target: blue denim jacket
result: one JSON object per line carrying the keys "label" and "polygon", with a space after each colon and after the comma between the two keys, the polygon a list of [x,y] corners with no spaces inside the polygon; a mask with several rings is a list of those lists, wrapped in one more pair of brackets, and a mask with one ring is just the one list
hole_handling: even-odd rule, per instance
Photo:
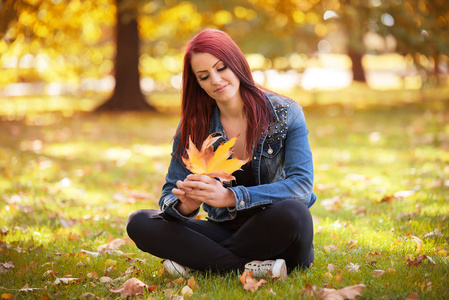
{"label": "blue denim jacket", "polygon": [[[208,219],[219,222],[234,219],[239,211],[288,199],[296,199],[303,202],[310,208],[315,202],[317,197],[313,192],[313,166],[312,155],[308,139],[308,130],[302,109],[294,100],[269,92],[264,93],[273,117],[273,122],[262,136],[252,154],[252,169],[257,185],[249,187],[224,185],[233,191],[236,199],[236,205],[232,207],[222,208],[213,207],[203,203],[203,208],[208,214]],[[172,158],[159,202],[160,209],[167,213],[180,219],[185,220],[195,217],[198,213],[199,209],[187,216],[182,215],[174,208],[179,201],[171,191],[175,187],[178,180],[183,180],[191,173],[184,165],[180,156],[175,153],[180,138],[178,134],[174,139]],[[228,140],[220,121],[218,107],[215,107],[209,126],[209,133],[216,133],[222,137],[214,144],[214,148]]]}

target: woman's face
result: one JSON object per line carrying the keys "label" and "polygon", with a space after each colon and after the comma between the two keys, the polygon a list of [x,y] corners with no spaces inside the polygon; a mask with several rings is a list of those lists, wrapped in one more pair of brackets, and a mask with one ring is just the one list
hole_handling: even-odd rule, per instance
{"label": "woman's face", "polygon": [[202,89],[213,99],[218,102],[241,101],[240,90],[240,81],[230,68],[222,61],[213,55],[205,52],[201,52],[193,54],[191,58],[192,71]]}

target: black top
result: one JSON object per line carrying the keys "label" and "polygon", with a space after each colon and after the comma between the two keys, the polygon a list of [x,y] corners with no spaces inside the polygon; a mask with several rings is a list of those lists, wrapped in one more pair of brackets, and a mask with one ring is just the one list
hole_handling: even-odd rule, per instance
{"label": "black top", "polygon": [[249,162],[242,166],[241,170],[239,170],[235,171],[232,175],[237,179],[234,181],[232,181],[232,186],[243,186],[248,187],[257,185],[253,174],[251,165],[251,161]]}

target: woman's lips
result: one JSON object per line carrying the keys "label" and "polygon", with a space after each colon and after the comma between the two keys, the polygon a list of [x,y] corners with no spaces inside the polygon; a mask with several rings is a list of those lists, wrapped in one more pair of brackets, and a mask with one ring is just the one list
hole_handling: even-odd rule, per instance
{"label": "woman's lips", "polygon": [[227,87],[229,85],[225,85],[215,90],[216,93],[220,93],[224,91]]}

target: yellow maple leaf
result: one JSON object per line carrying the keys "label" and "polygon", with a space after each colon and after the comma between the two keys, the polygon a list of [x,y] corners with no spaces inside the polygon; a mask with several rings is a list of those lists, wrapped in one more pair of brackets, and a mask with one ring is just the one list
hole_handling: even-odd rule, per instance
{"label": "yellow maple leaf", "polygon": [[242,160],[235,158],[229,158],[233,153],[233,148],[237,139],[239,136],[233,138],[226,142],[224,142],[217,148],[215,152],[213,150],[213,143],[219,139],[219,137],[214,137],[211,133],[202,144],[201,150],[198,149],[189,137],[189,146],[187,150],[188,158],[182,157],[182,160],[186,166],[192,173],[204,175],[217,178],[222,182],[229,182],[236,179],[232,174],[232,173],[240,169],[248,160]]}

